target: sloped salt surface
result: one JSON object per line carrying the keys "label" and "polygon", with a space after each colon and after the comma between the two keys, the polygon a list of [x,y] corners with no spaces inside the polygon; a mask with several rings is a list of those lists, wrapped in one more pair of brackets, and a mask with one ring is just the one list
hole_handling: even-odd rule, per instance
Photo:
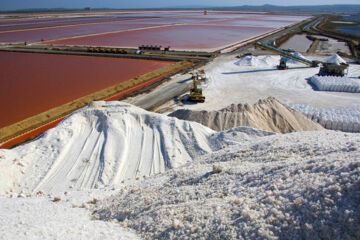
{"label": "sloped salt surface", "polygon": [[173,116],[183,120],[186,120],[198,122],[214,130],[219,131],[227,130],[228,129],[239,126],[247,126],[252,127],[266,131],[281,133],[287,133],[297,131],[303,131],[322,130],[323,128],[318,124],[308,119],[301,114],[293,110],[272,97],[270,97],[264,100],[260,100],[253,105],[245,104],[233,104],[225,108],[218,111],[194,111],[186,109],[180,109],[168,115]]}
{"label": "sloped salt surface", "polygon": [[[158,114],[151,113],[131,105],[118,102],[95,102],[74,113],[62,122],[55,128],[48,131],[37,140],[10,150],[0,150],[0,194],[6,194],[10,192],[35,192],[41,190],[47,192],[67,191],[69,188],[80,189],[96,188],[109,185],[117,185],[125,181],[138,179],[176,167],[180,166],[200,155],[214,151],[229,145],[245,141],[250,135],[244,132],[236,135],[229,133],[218,133],[198,123],[184,121]],[[262,131],[257,131],[261,135]]]}
{"label": "sloped salt surface", "polygon": [[326,76],[320,76],[316,75],[310,78],[310,82],[316,86],[318,90],[323,91],[347,92],[360,93],[360,81],[351,79],[346,77]]}
{"label": "sloped salt surface", "polygon": [[[261,138],[242,145],[235,146],[201,157],[181,168],[172,170],[162,175],[149,179],[143,183],[125,188],[118,194],[98,204],[94,213],[104,220],[118,219],[121,225],[135,229],[144,239],[360,239],[360,233],[360,187],[360,135],[326,131],[316,131],[277,135]],[[213,167],[223,170],[219,173],[213,173]]]}
{"label": "sloped salt surface", "polygon": [[346,61],[339,56],[340,55],[334,54],[324,60],[325,62],[330,63],[337,65],[341,65],[339,64],[344,63],[346,64]]}
{"label": "sloped salt surface", "polygon": [[302,113],[310,119],[320,124],[324,127],[328,129],[345,131],[346,132],[360,132],[360,106],[351,107],[347,108],[315,108],[311,106],[307,105],[299,104],[289,104],[289,108],[290,107],[297,111]]}

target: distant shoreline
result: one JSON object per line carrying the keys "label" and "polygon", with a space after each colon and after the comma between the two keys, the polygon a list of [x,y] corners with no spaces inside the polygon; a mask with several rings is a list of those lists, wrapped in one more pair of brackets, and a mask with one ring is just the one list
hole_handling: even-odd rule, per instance
{"label": "distant shoreline", "polygon": [[139,11],[158,10],[162,11],[175,10],[210,10],[233,11],[242,11],[267,12],[307,14],[360,14],[360,4],[346,4],[324,5],[317,5],[281,6],[273,5],[265,4],[267,5],[257,6],[244,5],[242,6],[196,6],[192,5],[184,6],[153,7],[135,8],[101,8],[85,6],[82,8],[35,8],[13,9],[6,9],[0,10],[0,14],[25,13],[50,13],[73,12],[83,12],[106,11],[132,11],[136,10]]}

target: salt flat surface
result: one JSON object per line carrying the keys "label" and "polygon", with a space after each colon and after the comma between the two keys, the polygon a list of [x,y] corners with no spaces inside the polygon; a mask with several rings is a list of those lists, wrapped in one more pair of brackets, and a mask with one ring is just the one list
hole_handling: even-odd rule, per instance
{"label": "salt flat surface", "polygon": [[51,199],[47,197],[35,197],[31,198],[0,198],[0,239],[24,239],[28,240],[49,239],[86,239],[90,240],[94,239],[111,239],[122,240],[139,239],[136,234],[122,227],[117,223],[92,220],[91,214],[86,208],[72,207],[72,203],[63,201],[55,202]]}
{"label": "salt flat surface", "polygon": [[[252,104],[259,100],[272,96],[284,103],[305,104],[315,107],[347,107],[360,105],[360,93],[349,93],[325,92],[315,91],[308,83],[307,79],[313,76],[319,72],[319,67],[315,68],[310,68],[303,64],[289,62],[290,69],[286,70],[277,70],[276,66],[279,62],[280,56],[266,55],[268,56],[249,56],[241,59],[237,59],[228,56],[224,57],[221,56],[205,67],[205,69],[208,80],[202,87],[206,99],[205,103],[199,104],[179,104],[174,108],[182,108],[198,110],[218,110],[234,103],[247,103]],[[358,77],[360,74],[360,65],[350,64],[348,73],[348,77]],[[321,57],[306,56],[307,58],[321,60]]]}
{"label": "salt flat surface", "polygon": [[314,52],[321,54],[330,54],[339,51],[350,55],[351,53],[349,48],[346,44],[345,42],[340,42],[334,39],[330,38],[328,38],[328,41],[320,41],[320,42],[316,51]]}

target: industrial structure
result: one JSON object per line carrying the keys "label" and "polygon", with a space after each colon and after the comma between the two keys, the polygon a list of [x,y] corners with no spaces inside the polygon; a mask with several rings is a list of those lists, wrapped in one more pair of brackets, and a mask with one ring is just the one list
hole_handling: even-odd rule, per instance
{"label": "industrial structure", "polygon": [[320,76],[345,76],[346,70],[347,70],[349,65],[344,63],[342,63],[339,65],[334,64],[330,63],[322,62],[322,65],[318,74]]}
{"label": "industrial structure", "polygon": [[318,67],[321,62],[319,61],[313,61],[303,58],[299,56],[296,56],[291,52],[277,48],[268,44],[263,43],[259,42],[256,42],[254,46],[259,47],[265,50],[267,50],[279,55],[283,57],[280,60],[280,64],[278,65],[278,69],[284,70],[282,69],[287,69],[286,62],[286,61],[284,58],[292,59],[298,62],[300,62],[307,65],[311,67]]}
{"label": "industrial structure", "polygon": [[321,64],[319,75],[324,76],[343,76],[345,75],[345,71],[348,67],[349,65],[345,63],[341,63],[338,65],[333,63],[329,63],[315,60],[312,61],[304,58],[303,57],[294,55],[291,51],[287,51],[282,49],[277,48],[271,45],[259,42],[255,42],[255,47],[259,47],[265,50],[267,50],[277,54],[281,56],[280,63],[277,67],[278,69],[283,70],[287,69],[287,67],[286,63],[288,59],[292,59],[296,61],[307,65],[311,67],[317,67]]}

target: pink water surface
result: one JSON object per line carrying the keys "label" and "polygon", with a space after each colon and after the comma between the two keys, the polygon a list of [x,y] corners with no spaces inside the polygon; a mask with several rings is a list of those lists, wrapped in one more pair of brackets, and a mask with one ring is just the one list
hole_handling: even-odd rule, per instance
{"label": "pink water surface", "polygon": [[9,125],[63,104],[119,83],[162,67],[167,66],[173,62],[142,60],[137,60],[114,58],[59,55],[42,54],[20,53],[0,52],[0,80],[1,84],[0,91],[0,128]]}
{"label": "pink water surface", "polygon": [[[43,18],[38,22],[33,19],[19,20],[19,24],[16,24],[12,27],[36,27],[48,25],[66,24],[73,23],[75,24],[84,23],[79,25],[67,25],[45,28],[22,30],[10,32],[1,32],[2,27],[4,28],[12,26],[1,25],[6,21],[0,21],[0,42],[37,42],[44,40],[44,44],[96,46],[137,47],[142,44],[151,45],[155,45],[170,46],[174,49],[189,50],[203,50],[218,49],[268,32],[300,21],[310,17],[308,16],[298,16],[244,13],[226,12],[214,12],[210,11],[208,15],[204,15],[202,11],[192,11],[164,12],[153,11],[137,12],[135,11],[124,14],[113,14],[94,17],[87,17],[56,19],[57,18],[50,19],[47,23]],[[89,23],[89,21],[99,21],[99,23]],[[117,20],[106,22],[101,21],[116,19]]]}
{"label": "pink water surface", "polygon": [[242,19],[226,20],[216,21],[205,23],[204,24],[214,25],[231,26],[247,26],[262,27],[266,27],[279,28],[287,26],[295,23],[298,21],[290,21],[270,20],[253,20],[246,18],[248,19]]}
{"label": "pink water surface", "polygon": [[49,27],[69,25],[82,24],[93,23],[97,23],[113,21],[117,21],[130,20],[134,18],[128,17],[117,17],[113,16],[113,17],[109,16],[111,17],[96,17],[88,18],[90,17],[82,18],[84,17],[75,18],[53,19],[46,19],[48,20],[40,19],[34,19],[25,21],[10,23],[0,23],[0,31],[8,31],[24,29],[41,28],[45,27]]}
{"label": "pink water surface", "polygon": [[189,25],[182,25],[166,27],[161,27],[150,29],[136,30],[124,32],[104,34],[94,36],[82,37],[77,38],[51,41],[46,43],[65,45],[108,46],[138,47],[143,44],[169,46],[173,49],[182,49],[191,50],[195,49],[204,50],[218,48],[250,38],[273,30],[276,28],[264,27],[225,26],[198,25],[193,24]]}
{"label": "pink water surface", "polygon": [[100,33],[117,31],[124,30],[134,29],[147,27],[156,26],[156,24],[133,24],[126,21],[118,21],[114,22],[110,22],[104,23],[83,25],[67,26],[51,28],[28,30],[12,32],[8,32],[0,33],[0,42],[38,42],[42,40],[50,40],[62,38],[67,38],[77,36]]}

